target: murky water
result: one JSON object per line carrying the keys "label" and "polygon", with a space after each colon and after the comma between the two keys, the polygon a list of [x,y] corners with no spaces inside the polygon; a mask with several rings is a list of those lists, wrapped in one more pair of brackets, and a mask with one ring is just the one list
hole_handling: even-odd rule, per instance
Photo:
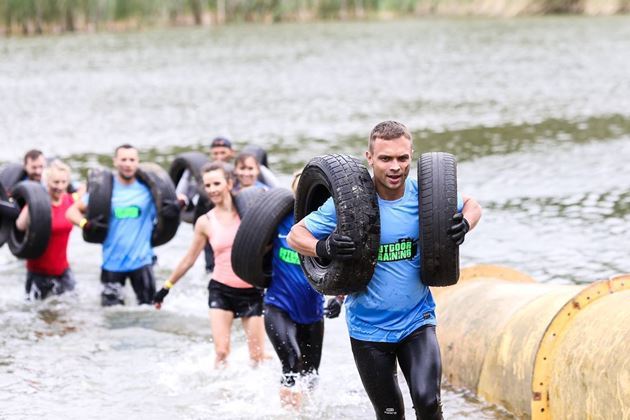
{"label": "murky water", "polygon": [[[416,151],[443,150],[458,155],[460,190],[477,198],[485,209],[483,221],[462,247],[462,264],[486,263],[503,264],[531,274],[541,282],[586,283],[629,270],[630,189],[630,18],[545,18],[506,20],[426,20],[401,22],[228,27],[214,30],[196,29],[0,40],[0,161],[15,161],[31,146],[62,157],[80,170],[98,162],[107,164],[114,146],[128,142],[139,146],[144,158],[167,165],[177,151],[200,148],[215,134],[229,135],[240,145],[257,142],[269,149],[271,165],[286,181],[289,173],[315,155],[332,151],[361,156],[370,127],[383,119],[396,118],[414,129]],[[0,252],[0,418],[140,418],[144,419],[267,418],[373,418],[372,411],[353,364],[344,319],[327,321],[320,384],[299,415],[282,410],[277,397],[279,363],[275,357],[256,371],[249,368],[242,330],[237,325],[230,366],[225,371],[213,371],[203,268],[200,261],[169,296],[163,311],[133,306],[103,310],[98,304],[100,247],[83,243],[78,232],[72,233],[69,255],[80,285],[76,294],[37,303],[23,302],[24,263],[15,260],[5,246]],[[460,391],[444,389],[446,418],[502,419],[510,416]],[[192,239],[190,226],[183,224],[175,240],[156,250],[159,257],[158,277],[164,280]],[[411,402],[406,399],[407,415],[413,417]]]}

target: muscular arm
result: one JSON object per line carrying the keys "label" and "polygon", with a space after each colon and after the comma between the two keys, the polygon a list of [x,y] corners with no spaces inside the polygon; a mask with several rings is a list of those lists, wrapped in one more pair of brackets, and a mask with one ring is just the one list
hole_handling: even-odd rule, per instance
{"label": "muscular arm", "polygon": [[463,202],[464,204],[462,212],[464,217],[468,222],[470,226],[470,230],[474,229],[478,223],[481,217],[482,209],[478,202],[472,198],[466,195],[462,195]]}
{"label": "muscular arm", "polygon": [[305,256],[310,256],[312,257],[317,256],[316,251],[316,245],[318,241],[306,227],[303,220],[293,226],[287,237],[287,241],[292,248],[297,252]]}
{"label": "muscular arm", "polygon": [[86,206],[80,198],[72,204],[67,210],[65,215],[67,220],[76,225],[79,226],[82,219],[85,217],[84,214],[86,211]]}
{"label": "muscular arm", "polygon": [[26,231],[28,228],[30,224],[30,215],[28,209],[28,205],[25,205],[21,211],[18,217],[15,222],[15,224],[18,230],[22,231]]}
{"label": "muscular arm", "polygon": [[205,232],[207,227],[206,224],[208,223],[207,218],[203,217],[198,219],[195,225],[194,235],[192,243],[184,256],[179,262],[167,280],[174,285],[192,266],[203,249],[208,240]]}

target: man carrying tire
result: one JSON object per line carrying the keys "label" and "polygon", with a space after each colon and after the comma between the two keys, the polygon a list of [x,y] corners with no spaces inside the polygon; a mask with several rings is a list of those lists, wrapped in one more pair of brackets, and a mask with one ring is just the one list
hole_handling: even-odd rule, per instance
{"label": "man carrying tire", "polygon": [[[435,305],[429,288],[420,281],[418,190],[418,181],[408,177],[413,155],[411,134],[405,126],[395,121],[385,121],[375,126],[370,135],[368,150],[365,154],[369,165],[373,168],[373,178],[378,198],[381,228],[379,256],[373,276],[365,291],[348,295],[346,301],[346,316],[354,358],[364,387],[373,405],[377,419],[404,419],[403,401],[397,378],[397,361],[409,387],[417,419],[442,419],[440,391],[441,373],[440,351],[435,333]],[[288,236],[289,245],[303,255],[326,259],[353,260],[357,246],[350,238],[333,232],[337,225],[336,211],[333,200],[329,199],[325,204],[295,225]],[[459,244],[469,230],[475,227],[481,216],[481,208],[473,198],[463,196],[459,211],[454,217],[457,222],[449,230],[452,240]]]}
{"label": "man carrying tire", "polygon": [[41,182],[44,171],[46,167],[46,160],[43,154],[40,150],[33,149],[27,152],[24,157],[24,171],[26,175],[26,179],[37,182]]}
{"label": "man carrying tire", "polygon": [[[154,256],[151,240],[156,212],[156,206],[150,189],[136,178],[139,163],[138,150],[127,143],[116,148],[113,162],[117,172],[114,176],[111,197],[111,208],[107,230],[107,235],[103,244],[103,261],[101,275],[102,290],[101,297],[102,306],[124,304],[124,295],[123,291],[126,279],[129,278],[139,304],[152,304],[155,291],[155,281],[152,268]],[[66,213],[68,220],[86,230],[96,229],[104,225],[103,220],[89,220],[84,217],[90,197],[89,193],[74,204]]]}

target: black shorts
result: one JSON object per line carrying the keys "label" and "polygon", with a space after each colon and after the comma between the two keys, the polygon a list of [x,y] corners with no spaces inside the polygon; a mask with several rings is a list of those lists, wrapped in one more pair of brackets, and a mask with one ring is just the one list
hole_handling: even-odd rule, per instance
{"label": "black shorts", "polygon": [[208,286],[209,294],[208,305],[210,309],[220,309],[233,312],[235,318],[258,316],[262,316],[263,308],[263,290],[256,288],[234,288],[221,283],[215,280],[210,280]]}

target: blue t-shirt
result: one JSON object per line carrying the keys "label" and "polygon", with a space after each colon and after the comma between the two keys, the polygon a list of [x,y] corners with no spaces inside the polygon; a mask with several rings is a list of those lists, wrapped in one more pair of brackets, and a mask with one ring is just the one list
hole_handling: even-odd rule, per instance
{"label": "blue t-shirt", "polygon": [[[407,177],[403,198],[391,201],[378,198],[381,227],[379,254],[374,274],[365,291],[348,295],[346,302],[346,316],[350,337],[360,340],[378,342],[398,342],[423,325],[436,325],[435,304],[429,288],[420,282],[420,273],[418,207],[418,185],[416,180]],[[310,214],[304,219],[307,228],[317,239],[322,239],[329,235],[336,227],[336,214],[333,200],[330,198],[316,211]],[[461,198],[458,196],[458,209],[462,208]]]}
{"label": "blue t-shirt", "polygon": [[284,218],[278,226],[277,233],[273,243],[272,278],[270,286],[265,295],[264,302],[284,310],[295,323],[302,324],[310,324],[321,320],[323,315],[323,296],[313,289],[308,282],[301,268],[297,252],[290,248],[287,242],[286,237],[294,223],[292,213]]}
{"label": "blue t-shirt", "polygon": [[[129,185],[122,184],[114,175],[108,233],[103,245],[103,261],[102,268],[108,271],[119,272],[125,272],[132,271],[152,263],[154,254],[151,245],[151,238],[156,216],[156,207],[151,193],[148,187],[137,180]],[[89,199],[87,194],[84,199],[86,205]]]}

